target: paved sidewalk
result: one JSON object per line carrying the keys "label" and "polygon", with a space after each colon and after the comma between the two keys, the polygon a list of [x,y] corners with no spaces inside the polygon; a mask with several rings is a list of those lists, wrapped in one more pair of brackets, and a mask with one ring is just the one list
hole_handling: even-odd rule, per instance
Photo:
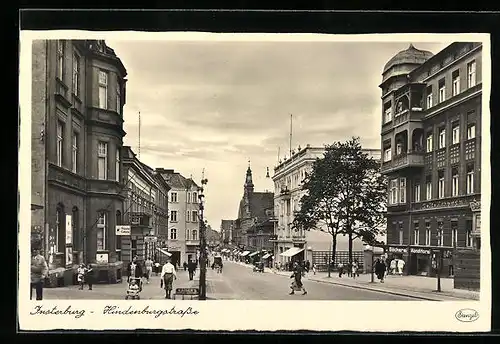
{"label": "paved sidewalk", "polygon": [[[423,299],[449,301],[453,300],[457,301],[462,300],[479,300],[479,292],[455,289],[453,287],[453,279],[449,278],[441,278],[441,292],[437,292],[437,279],[423,276],[398,276],[388,275],[382,284],[375,276],[374,279],[375,282],[371,283],[371,274],[362,274],[358,277],[354,278],[345,275],[341,278],[333,271],[330,278],[326,272],[320,272],[315,275],[311,272],[306,274],[306,279],[313,281],[343,285],[383,292],[404,295],[412,296]],[[289,276],[291,272],[283,271],[273,271],[273,273]]]}

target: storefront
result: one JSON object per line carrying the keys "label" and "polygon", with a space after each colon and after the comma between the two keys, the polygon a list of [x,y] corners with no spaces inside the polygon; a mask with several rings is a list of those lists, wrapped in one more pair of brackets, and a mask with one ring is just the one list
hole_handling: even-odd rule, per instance
{"label": "storefront", "polygon": [[439,258],[441,258],[441,276],[445,277],[449,277],[453,276],[453,252],[452,248],[444,247],[399,246],[389,246],[387,251],[389,255],[387,255],[389,262],[393,259],[401,259],[405,262],[404,273],[406,275],[416,275],[433,277],[436,276],[436,269]]}

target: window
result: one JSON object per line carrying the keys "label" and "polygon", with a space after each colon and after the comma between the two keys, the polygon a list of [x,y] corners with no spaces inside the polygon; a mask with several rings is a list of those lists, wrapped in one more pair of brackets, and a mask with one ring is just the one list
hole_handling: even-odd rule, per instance
{"label": "window", "polygon": [[192,233],[192,240],[196,241],[197,240],[198,240],[197,230],[193,230]]}
{"label": "window", "polygon": [[441,79],[439,82],[439,101],[440,103],[445,101],[446,99],[446,94],[445,79]]}
{"label": "window", "polygon": [[57,166],[63,167],[62,166],[63,162],[64,144],[64,125],[61,121],[57,121],[57,145],[56,149],[57,159]]}
{"label": "window", "polygon": [[57,75],[56,75],[59,80],[63,81],[64,75],[64,58],[65,52],[64,45],[64,41],[58,39],[57,44]]}
{"label": "window", "polygon": [[445,196],[445,182],[444,171],[439,171],[438,174],[438,198],[444,198]]}
{"label": "window", "polygon": [[73,173],[77,173],[78,147],[78,133],[74,132],[72,138],[72,171]]}
{"label": "window", "polygon": [[432,132],[430,132],[427,134],[426,141],[426,152],[432,152],[433,148],[433,137]]}
{"label": "window", "polygon": [[467,140],[469,140],[475,138],[475,130],[476,132],[475,124],[469,124],[467,128]]}
{"label": "window", "polygon": [[176,203],[178,202],[177,193],[175,192],[173,192],[169,195],[171,195],[171,201],[172,203]]}
{"label": "window", "polygon": [[194,203],[198,203],[197,200],[198,199],[197,192],[193,192],[192,201]]}
{"label": "window", "polygon": [[198,212],[194,210],[193,212],[192,210],[192,221],[194,222],[198,222]]}
{"label": "window", "polygon": [[173,210],[169,213],[171,214],[170,219],[171,222],[177,222],[177,211]]}
{"label": "window", "polygon": [[115,180],[119,182],[120,180],[120,148],[118,147],[116,147],[115,168]]}
{"label": "window", "polygon": [[427,91],[426,104],[427,108],[431,108],[433,105],[433,101],[432,86],[428,86],[430,87],[427,87]]}
{"label": "window", "polygon": [[403,238],[404,240],[404,233],[402,228],[402,224],[399,224],[399,245],[403,245],[404,241]]}
{"label": "window", "polygon": [[432,198],[432,181],[431,176],[427,176],[426,181],[426,200],[431,200]]}
{"label": "window", "polygon": [[107,102],[108,92],[108,73],[104,71],[99,71],[99,107],[103,109],[107,109],[108,101]]}
{"label": "window", "polygon": [[396,155],[398,156],[402,154],[402,148],[403,148],[402,144],[398,142],[396,145]]}
{"label": "window", "polygon": [[170,230],[170,239],[173,240],[177,240],[177,229],[173,228],[171,229]]}
{"label": "window", "polygon": [[445,128],[441,128],[439,131],[439,139],[438,143],[439,149],[445,148],[446,146],[446,132]]}
{"label": "window", "polygon": [[392,159],[391,154],[391,148],[386,148],[384,151],[384,162],[387,162],[391,160]]}
{"label": "window", "polygon": [[473,222],[471,219],[467,219],[466,222],[466,247],[472,247],[473,245],[472,234],[473,226]]}
{"label": "window", "polygon": [[397,204],[398,198],[398,181],[397,179],[393,179],[390,183],[390,203],[393,204]]}
{"label": "window", "polygon": [[116,89],[116,112],[120,114],[121,112],[121,88],[119,82]]}
{"label": "window", "polygon": [[80,56],[75,53],[73,56],[73,76],[72,80],[73,84],[73,93],[77,96],[81,95],[79,94],[80,88],[79,90],[80,81],[80,77],[79,79],[80,73]]}
{"label": "window", "polygon": [[467,64],[467,80],[468,88],[473,87],[476,85],[476,63],[477,62],[473,61]]}
{"label": "window", "polygon": [[454,97],[460,93],[460,79],[459,70],[457,70],[452,73],[452,81],[453,79],[452,86],[452,93]]}
{"label": "window", "polygon": [[444,236],[443,223],[442,221],[438,221],[437,226],[437,240],[438,246],[443,246],[444,244]]}
{"label": "window", "polygon": [[420,202],[420,198],[421,192],[420,183],[421,182],[417,181],[415,186],[414,187],[414,201],[416,202]]}
{"label": "window", "polygon": [[451,220],[451,240],[452,240],[451,244],[453,247],[457,247],[458,245],[458,223],[459,222]]}
{"label": "window", "polygon": [[414,223],[414,245],[419,245],[419,223]]}
{"label": "window", "polygon": [[191,203],[192,201],[192,196],[191,192],[188,192],[187,195],[187,203]]}
{"label": "window", "polygon": [[188,209],[186,212],[186,222],[191,222],[191,213]]}
{"label": "window", "polygon": [[456,124],[454,124],[452,130],[452,144],[458,144],[460,141],[460,127],[458,123]]}
{"label": "window", "polygon": [[385,109],[384,110],[384,123],[387,123],[391,121],[392,119],[392,111],[391,102],[384,104]]}
{"label": "window", "polygon": [[426,221],[425,226],[426,226],[425,235],[425,244],[426,246],[430,246],[431,244],[431,230],[430,226],[431,226],[429,221]]}
{"label": "window", "polygon": [[459,178],[458,169],[454,168],[452,171],[452,196],[455,197],[459,195]]}
{"label": "window", "polygon": [[106,245],[107,223],[107,215],[105,212],[101,212],[98,214],[97,231],[97,251],[101,251],[106,249]]}
{"label": "window", "polygon": [[98,145],[98,179],[102,180],[106,180],[107,178],[107,165],[108,167],[107,161],[108,147],[108,143],[104,142],[99,142]]}
{"label": "window", "polygon": [[466,192],[467,194],[471,194],[474,193],[474,168],[472,165],[468,165],[470,166],[467,166],[466,185]]}
{"label": "window", "polygon": [[400,203],[406,203],[406,178],[400,178],[399,182],[400,192]]}

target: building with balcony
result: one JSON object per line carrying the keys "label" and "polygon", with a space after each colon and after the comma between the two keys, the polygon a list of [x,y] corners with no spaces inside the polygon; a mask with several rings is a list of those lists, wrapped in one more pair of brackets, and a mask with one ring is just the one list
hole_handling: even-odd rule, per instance
{"label": "building with balcony", "polygon": [[383,161],[381,171],[389,179],[387,219],[387,238],[389,254],[405,259],[408,274],[429,275],[433,273],[432,265],[438,251],[443,259],[443,273],[454,275],[454,253],[457,248],[480,248],[480,235],[481,105],[482,83],[481,57],[483,46],[479,43],[456,42],[434,55],[427,51],[419,50],[412,45],[395,55],[384,67],[380,87],[382,92],[381,137]]}
{"label": "building with balcony", "polygon": [[[313,251],[322,252],[332,252],[332,237],[325,229],[311,230],[305,230],[296,228],[292,229],[292,224],[295,212],[300,210],[300,201],[305,192],[302,188],[302,183],[307,173],[311,173],[314,161],[318,158],[324,158],[325,147],[312,147],[308,145],[304,148],[299,147],[296,153],[294,149],[290,158],[286,158],[277,165],[274,169],[273,181],[275,186],[274,199],[274,211],[277,216],[277,221],[273,237],[275,262],[287,263],[291,260],[308,260],[319,265],[324,265],[324,255],[313,255]],[[349,250],[347,237],[338,236],[336,252]],[[364,149],[365,153],[378,160],[380,159],[380,149]],[[353,251],[361,252],[363,248],[362,240],[354,240],[353,245]]]}
{"label": "building with balcony", "polygon": [[235,222],[233,233],[233,242],[240,248],[250,252],[253,251],[270,249],[272,245],[270,238],[273,233],[274,220],[273,203],[274,195],[270,192],[258,192],[254,191],[254,187],[250,165],[246,172],[246,176],[243,195],[239,205],[238,214],[238,218]]}
{"label": "building with balcony", "polygon": [[74,270],[78,263],[95,263],[97,282],[114,282],[121,277],[122,262],[116,253],[115,212],[122,210],[124,198],[120,157],[124,136],[122,111],[125,100],[126,69],[114,51],[101,40],[36,40],[32,46],[32,181],[32,227],[35,237],[42,241],[43,251],[49,262],[50,271],[62,276],[64,284],[72,283]]}
{"label": "building with balcony", "polygon": [[158,172],[138,160],[136,155],[129,146],[123,146],[122,155],[124,182],[127,197],[122,211],[117,211],[116,216],[117,225],[130,225],[130,235],[121,235],[117,230],[117,255],[120,255],[122,261],[127,265],[136,256],[140,261],[149,258],[160,261],[161,250],[156,250],[166,246],[168,227],[168,193],[170,187]]}
{"label": "building with balcony", "polygon": [[199,227],[199,196],[200,187],[190,178],[186,178],[172,169],[163,169],[156,169],[171,188],[169,192],[169,209],[170,215],[168,233],[168,250],[172,255],[172,263],[181,264],[190,260],[198,260],[200,244]]}

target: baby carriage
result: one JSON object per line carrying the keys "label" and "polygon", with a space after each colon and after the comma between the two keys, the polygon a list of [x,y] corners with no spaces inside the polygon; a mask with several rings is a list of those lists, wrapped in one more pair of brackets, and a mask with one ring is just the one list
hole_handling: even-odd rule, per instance
{"label": "baby carriage", "polygon": [[142,282],[141,278],[132,277],[129,279],[127,293],[125,297],[126,300],[131,299],[135,299],[139,300],[140,298],[140,293],[142,290]]}

